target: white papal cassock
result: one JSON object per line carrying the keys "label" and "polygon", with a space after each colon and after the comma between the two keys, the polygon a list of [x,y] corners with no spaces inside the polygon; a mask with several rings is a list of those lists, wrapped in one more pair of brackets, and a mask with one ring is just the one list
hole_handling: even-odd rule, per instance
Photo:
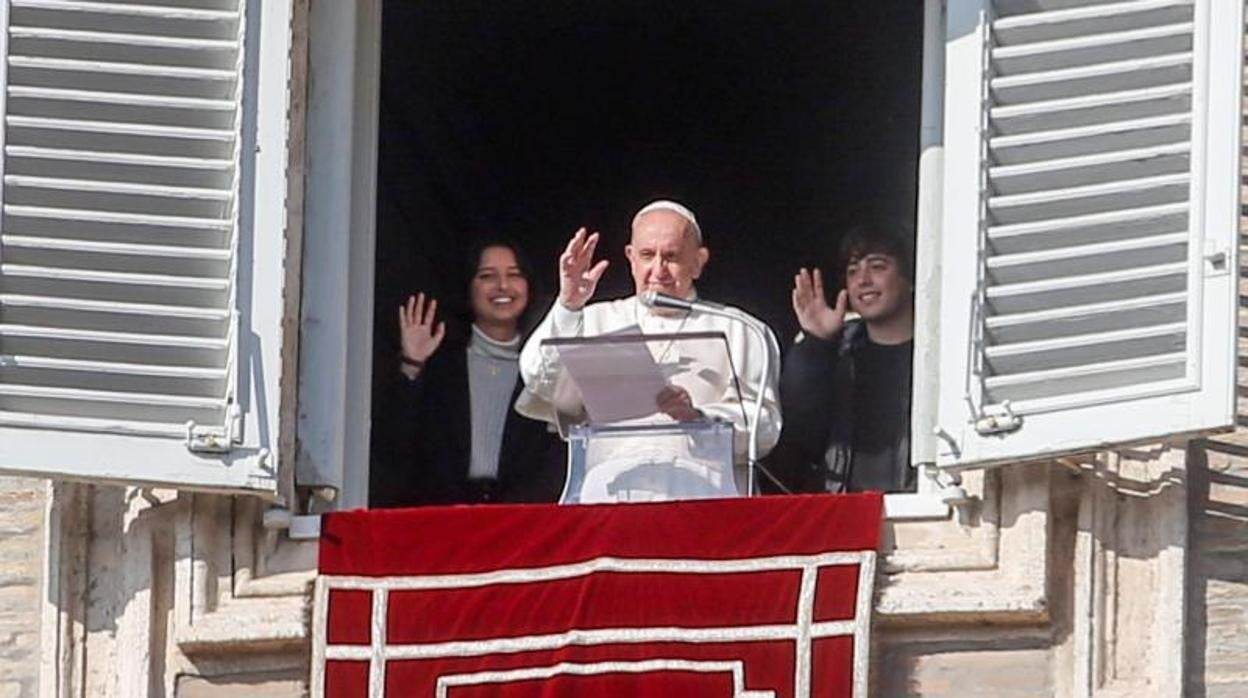
{"label": "white papal cassock", "polygon": [[[732,364],[730,368],[723,360],[720,342],[679,343],[659,341],[647,343],[669,383],[688,391],[694,406],[709,417],[720,418],[734,424],[734,457],[739,465],[745,462],[749,445],[745,414],[752,414],[755,395],[760,384],[766,384],[758,434],[759,456],[767,454],[776,443],[782,424],[776,396],[780,361],[772,342],[767,347],[739,321],[697,311],[662,316],[641,305],[635,297],[591,304],[580,311],[570,311],[557,301],[528,339],[520,354],[520,373],[526,387],[515,404],[519,413],[556,424],[565,436],[567,425],[584,419],[578,404],[569,404],[562,392],[559,366],[548,360],[539,345],[546,338],[587,337],[639,328],[643,334],[669,334],[693,332],[721,332],[725,335]],[[642,422],[673,423],[673,418],[658,412]],[[763,351],[772,353],[768,374],[763,382]],[[732,380],[732,367],[740,379],[741,402]],[[727,311],[751,318],[746,312],[731,307]]]}

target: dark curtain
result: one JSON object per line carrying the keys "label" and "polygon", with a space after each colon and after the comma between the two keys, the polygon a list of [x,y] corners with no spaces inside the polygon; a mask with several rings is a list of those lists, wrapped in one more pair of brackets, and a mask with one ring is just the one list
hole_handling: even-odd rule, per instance
{"label": "dark curtain", "polygon": [[613,262],[597,295],[604,299],[632,291],[623,249],[632,212],[653,198],[675,198],[697,211],[712,256],[699,289],[703,297],[743,307],[769,322],[784,343],[797,331],[788,305],[792,276],[798,266],[830,263],[841,229],[868,216],[912,219],[915,203],[920,95],[922,4],[911,0],[720,0],[700,2],[651,1],[385,0],[383,13],[373,426],[373,469],[402,467],[410,461],[392,403],[397,345],[396,309],[402,299],[420,289],[438,296],[451,319],[464,314],[465,253],[478,235],[502,235],[521,242],[535,268],[534,284],[548,302],[555,283],[555,260],[567,237],[582,223],[604,233],[603,253]]}

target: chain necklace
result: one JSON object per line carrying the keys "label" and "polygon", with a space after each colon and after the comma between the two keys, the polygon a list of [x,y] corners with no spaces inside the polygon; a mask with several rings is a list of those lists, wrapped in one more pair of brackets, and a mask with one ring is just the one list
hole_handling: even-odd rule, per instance
{"label": "chain necklace", "polygon": [[[656,363],[662,365],[674,346],[676,339],[668,339],[666,344],[656,358]],[[634,317],[638,327],[641,331],[643,335],[648,333],[643,323],[643,319],[640,310],[640,303],[634,303]],[[686,311],[675,329],[671,332],[662,332],[666,334],[679,334],[684,328],[693,312],[691,311]],[[662,316],[654,315],[648,313],[646,314],[656,318],[662,318]]]}

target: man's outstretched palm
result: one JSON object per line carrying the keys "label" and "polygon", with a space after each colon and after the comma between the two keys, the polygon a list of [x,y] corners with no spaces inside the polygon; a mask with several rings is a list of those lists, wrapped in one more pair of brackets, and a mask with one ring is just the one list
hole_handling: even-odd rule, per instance
{"label": "man's outstretched palm", "polygon": [[593,263],[593,254],[599,239],[599,233],[587,233],[586,228],[581,228],[573,236],[559,260],[560,287],[559,302],[570,310],[579,310],[585,306],[593,295],[599,281],[608,265],[607,259]]}
{"label": "man's outstretched palm", "polygon": [[793,309],[800,326],[805,333],[826,340],[831,340],[840,332],[844,324],[848,301],[848,292],[843,289],[838,293],[835,307],[828,305],[821,271],[817,268],[812,273],[803,267],[795,277],[795,284],[792,294]]}

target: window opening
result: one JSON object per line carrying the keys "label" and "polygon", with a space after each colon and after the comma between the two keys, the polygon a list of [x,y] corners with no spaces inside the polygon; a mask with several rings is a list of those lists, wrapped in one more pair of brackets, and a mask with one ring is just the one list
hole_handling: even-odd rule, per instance
{"label": "window opening", "polygon": [[745,309],[768,323],[786,348],[798,332],[789,297],[797,268],[819,266],[833,279],[839,236],[852,224],[871,218],[915,219],[923,23],[922,4],[900,10],[875,3],[814,0],[775,8],[748,2],[632,5],[589,3],[572,10],[556,4],[504,3],[483,7],[393,2],[383,4],[377,216],[371,488],[374,504],[391,490],[394,475],[416,466],[415,439],[445,438],[447,433],[416,435],[398,407],[398,306],[420,290],[437,299],[450,334],[466,335],[467,303],[463,272],[468,250],[487,236],[516,240],[532,265],[529,294],[538,318],[557,291],[555,261],[570,234],[583,224],[602,232],[599,256],[611,261],[595,299],[626,296],[632,288],[622,251],[633,211],[655,197],[688,203],[698,214],[712,256],[698,294]]}

